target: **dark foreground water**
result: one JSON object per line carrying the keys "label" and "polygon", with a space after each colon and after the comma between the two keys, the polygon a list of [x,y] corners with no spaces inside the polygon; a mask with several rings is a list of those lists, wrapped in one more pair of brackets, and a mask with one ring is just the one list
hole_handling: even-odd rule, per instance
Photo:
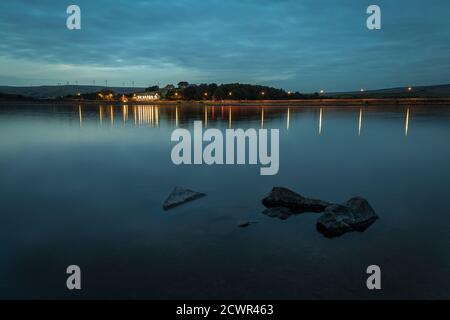
{"label": "dark foreground water", "polygon": [[[309,298],[450,298],[450,107],[442,106],[407,107],[265,107],[143,106],[34,106],[2,105],[0,111],[0,298]],[[171,148],[170,133],[177,127],[193,128],[193,120],[201,120],[209,128],[280,128],[280,171],[276,176],[259,176],[259,165],[227,166],[175,166],[170,159]],[[261,199],[275,185],[289,187],[305,195],[335,202],[344,201],[355,195],[366,197],[381,218],[363,233],[349,233],[329,240],[316,231],[315,222],[320,214],[306,213],[283,221],[262,215]],[[208,196],[169,211],[162,211],[162,202],[177,184],[209,194]],[[66,289],[66,267],[72,264],[80,265],[82,272],[82,291],[74,292]],[[380,265],[382,272],[382,291],[369,291],[366,287],[366,267],[372,264]],[[247,219],[260,221],[247,228],[238,228],[237,221]]]}

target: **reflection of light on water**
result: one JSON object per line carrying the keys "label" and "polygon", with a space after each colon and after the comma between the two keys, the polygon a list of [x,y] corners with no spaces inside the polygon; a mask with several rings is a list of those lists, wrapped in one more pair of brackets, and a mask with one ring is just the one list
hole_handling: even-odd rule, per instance
{"label": "reflection of light on water", "polygon": [[288,107],[287,112],[287,121],[286,126],[287,130],[289,130],[290,124],[290,110]]}
{"label": "reflection of light on water", "polygon": [[261,128],[264,128],[264,108],[261,108]]}
{"label": "reflection of light on water", "polygon": [[[160,116],[159,111],[159,107],[155,106],[139,105],[135,105],[137,106],[133,106],[133,111],[135,123],[135,125],[148,125],[152,127],[154,126],[159,127],[159,120]],[[178,111],[176,108],[176,122],[178,126]]]}
{"label": "reflection of light on water", "polygon": [[110,106],[110,117],[111,125],[115,124],[114,123],[114,113],[113,106]]}
{"label": "reflection of light on water", "polygon": [[405,125],[405,136],[409,135],[408,134],[409,126],[409,118],[410,110],[411,109],[407,108],[406,118]]}
{"label": "reflection of light on water", "polygon": [[79,115],[79,119],[80,129],[82,126],[82,114],[81,105],[78,106]]}
{"label": "reflection of light on water", "polygon": [[358,131],[358,135],[362,134],[361,133],[362,123],[362,109],[361,107],[359,114],[359,118]]}
{"label": "reflection of light on water", "polygon": [[178,111],[178,107],[176,107],[175,112],[175,122],[177,128],[179,123]]}
{"label": "reflection of light on water", "polygon": [[208,115],[207,108],[205,105],[204,112],[204,118],[205,118],[204,120],[205,124],[205,128],[207,128],[208,122]]}
{"label": "reflection of light on water", "polygon": [[319,135],[321,134],[322,128],[322,108],[320,108],[319,121]]}
{"label": "reflection of light on water", "polygon": [[103,116],[103,109],[101,105],[99,107],[99,112],[100,126],[102,126]]}
{"label": "reflection of light on water", "polygon": [[123,122],[125,123],[128,119],[128,107],[127,105],[123,105],[122,109],[123,115]]}
{"label": "reflection of light on water", "polygon": [[232,120],[231,107],[229,109],[229,128],[231,128],[232,124]]}

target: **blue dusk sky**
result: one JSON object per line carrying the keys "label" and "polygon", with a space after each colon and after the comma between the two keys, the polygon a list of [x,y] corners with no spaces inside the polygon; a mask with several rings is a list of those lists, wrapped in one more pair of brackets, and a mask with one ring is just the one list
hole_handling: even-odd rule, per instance
{"label": "blue dusk sky", "polygon": [[[213,82],[220,83],[237,82],[267,85],[305,92],[313,92],[322,89],[329,91],[352,91],[362,87],[370,89],[400,86],[450,83],[450,0],[378,0],[374,1],[354,0],[229,0],[225,1],[211,0],[148,1],[128,0],[75,0],[70,2],[62,0],[15,0],[0,2],[0,85],[38,85],[64,83],[92,84],[94,79],[101,85],[107,79],[110,86],[130,85],[134,79],[136,86],[175,84],[182,80],[192,83]],[[366,29],[366,8],[372,4],[380,5],[382,15],[382,29],[374,31]],[[67,30],[66,25],[66,9],[71,3],[81,7],[81,30]]]}

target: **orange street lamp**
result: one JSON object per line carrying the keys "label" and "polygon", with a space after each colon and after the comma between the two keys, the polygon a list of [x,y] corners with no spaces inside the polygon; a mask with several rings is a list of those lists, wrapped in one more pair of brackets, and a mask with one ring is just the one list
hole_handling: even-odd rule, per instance
{"label": "orange street lamp", "polygon": [[204,96],[208,96],[208,93],[206,92],[205,91]]}
{"label": "orange street lamp", "polygon": [[265,92],[263,91],[262,90],[261,95],[265,95]]}
{"label": "orange street lamp", "polygon": [[229,92],[228,95],[231,96],[232,94],[232,92]]}

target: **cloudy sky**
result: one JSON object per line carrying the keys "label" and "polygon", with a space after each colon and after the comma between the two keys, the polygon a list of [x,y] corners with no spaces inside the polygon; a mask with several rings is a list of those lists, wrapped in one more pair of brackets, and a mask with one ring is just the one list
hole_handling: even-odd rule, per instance
{"label": "cloudy sky", "polygon": [[[0,85],[33,85],[65,83],[93,84],[103,84],[106,79],[111,86],[130,85],[133,80],[136,86],[173,83],[185,80],[192,83],[209,82],[223,83],[240,82],[269,85],[305,92],[323,89],[330,91],[401,86],[450,83],[450,0],[444,0],[339,0],[160,0],[150,1],[128,0],[27,0],[13,0],[0,2]],[[382,30],[372,32],[366,28],[366,9],[371,4],[378,4],[382,11]],[[81,30],[70,31],[66,27],[66,9],[72,3],[81,7]]]}

